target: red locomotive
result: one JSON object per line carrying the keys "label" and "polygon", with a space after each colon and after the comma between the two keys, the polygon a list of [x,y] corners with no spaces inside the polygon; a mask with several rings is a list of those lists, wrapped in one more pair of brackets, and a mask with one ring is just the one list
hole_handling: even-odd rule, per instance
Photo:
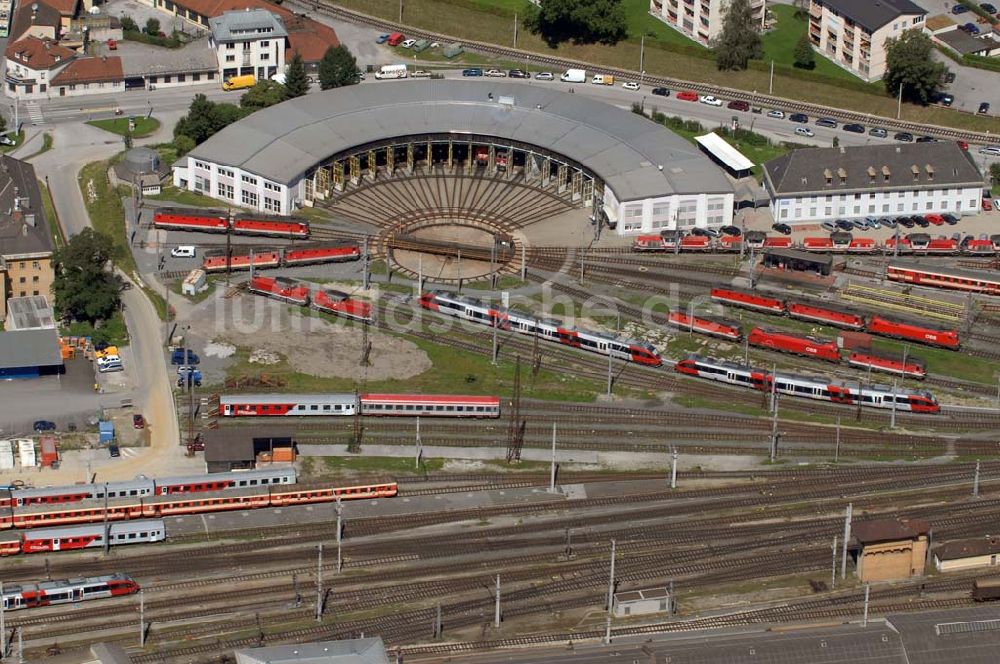
{"label": "red locomotive", "polygon": [[228,260],[225,251],[218,251],[206,252],[203,262],[203,269],[207,272],[221,272],[229,269],[234,271],[249,270],[252,262],[254,269],[265,269],[279,267],[281,263],[281,255],[280,250],[263,248],[251,251],[244,250],[238,253],[234,251]]}
{"label": "red locomotive", "polygon": [[237,215],[230,221],[227,211],[212,209],[161,207],[154,210],[153,221],[154,227],[162,229],[204,232],[224,233],[230,230],[235,234],[302,239],[308,238],[310,234],[308,221],[298,218],[246,213]]}
{"label": "red locomotive", "polygon": [[366,321],[372,321],[372,305],[368,302],[352,298],[346,293],[334,290],[315,289],[311,295],[311,307],[319,311],[355,320]]}
{"label": "red locomotive", "polygon": [[833,309],[826,306],[820,306],[799,302],[790,301],[786,304],[789,317],[855,330],[863,330],[865,326],[865,318],[859,314]]}
{"label": "red locomotive", "polygon": [[960,349],[960,342],[957,330],[946,330],[930,328],[925,325],[892,320],[874,314],[869,320],[866,327],[866,331],[875,334],[956,350]]}
{"label": "red locomotive", "polygon": [[779,299],[767,297],[756,293],[724,288],[712,288],[711,293],[711,298],[716,301],[737,306],[780,314],[783,314],[785,310],[784,303]]}
{"label": "red locomotive", "polygon": [[672,325],[679,327],[685,330],[692,330],[700,333],[723,338],[733,341],[738,341],[743,337],[739,324],[721,319],[705,317],[693,316],[681,311],[672,311],[668,316],[668,322]]}
{"label": "red locomotive", "polygon": [[905,357],[875,352],[868,349],[853,351],[849,356],[847,362],[853,366],[865,369],[869,368],[879,371],[923,380],[926,376],[926,368],[922,361],[913,357]]}
{"label": "red locomotive", "polygon": [[784,352],[822,359],[833,362],[839,362],[841,359],[839,350],[834,342],[772,330],[768,330],[755,326],[748,335],[748,342],[753,345]]}
{"label": "red locomotive", "polygon": [[[243,246],[232,248],[231,270],[249,270],[252,255],[255,269],[266,269],[275,267],[337,262],[356,260],[360,258],[361,253],[356,243],[337,243],[330,245],[316,245],[289,247],[282,250],[270,248],[254,248]],[[217,272],[226,270],[227,263],[224,251],[212,251],[206,253],[202,268],[208,272]]]}
{"label": "red locomotive", "polygon": [[306,307],[309,302],[310,290],[307,286],[302,285],[290,279],[282,277],[275,278],[255,275],[248,284],[249,291],[275,299]]}
{"label": "red locomotive", "polygon": [[288,266],[358,260],[362,255],[358,243],[348,242],[326,245],[290,247],[284,250],[283,264]]}

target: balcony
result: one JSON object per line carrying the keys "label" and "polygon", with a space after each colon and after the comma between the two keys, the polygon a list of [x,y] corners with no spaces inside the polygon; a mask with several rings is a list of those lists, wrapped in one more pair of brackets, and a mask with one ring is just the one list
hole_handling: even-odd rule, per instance
{"label": "balcony", "polygon": [[812,18],[819,20],[822,18],[822,8],[818,5],[814,3],[810,3],[809,14]]}
{"label": "balcony", "polygon": [[6,72],[3,79],[8,83],[20,86],[33,85],[37,82],[35,78],[21,78],[16,75],[9,72]]}

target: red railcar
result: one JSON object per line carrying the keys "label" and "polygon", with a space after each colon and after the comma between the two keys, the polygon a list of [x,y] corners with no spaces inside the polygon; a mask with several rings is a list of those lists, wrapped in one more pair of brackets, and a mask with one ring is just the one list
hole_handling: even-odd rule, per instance
{"label": "red railcar", "polygon": [[962,252],[969,255],[994,255],[996,252],[993,241],[986,239],[969,239],[962,244]]}
{"label": "red railcar", "polygon": [[821,323],[854,330],[862,330],[865,326],[865,318],[859,314],[833,309],[826,306],[820,306],[797,302],[787,302],[787,310],[789,317]]}
{"label": "red railcar", "polygon": [[785,306],[782,300],[761,295],[756,293],[724,288],[713,288],[710,295],[713,300],[737,306],[780,314],[785,314]]}
{"label": "red railcar", "polygon": [[950,255],[958,254],[960,250],[958,241],[950,238],[932,238],[918,251],[916,246],[914,246],[915,253],[937,254]]}
{"label": "red railcar", "polygon": [[640,235],[633,240],[632,250],[636,252],[663,252],[666,248],[663,239],[658,235]]}
{"label": "red railcar", "polygon": [[223,210],[189,208],[161,207],[154,210],[153,223],[156,228],[170,230],[180,230],[204,232],[226,233],[229,224],[227,215]]}
{"label": "red railcar", "polygon": [[741,328],[738,323],[715,318],[693,316],[681,311],[672,311],[668,316],[668,322],[672,325],[679,327],[685,330],[692,330],[700,333],[736,341],[742,338]]}
{"label": "red railcar", "polygon": [[865,237],[866,238],[856,238],[852,239],[846,248],[845,251],[850,254],[874,254],[879,247],[877,242],[874,239]]}
{"label": "red railcar", "polygon": [[809,357],[813,357],[833,362],[839,362],[841,358],[839,350],[834,342],[811,337],[795,335],[780,331],[754,327],[748,335],[748,340],[750,344],[775,350]]}
{"label": "red railcar", "polygon": [[763,243],[763,248],[791,248],[793,244],[792,239],[786,236],[780,236],[776,237],[766,237]]}
{"label": "red railcar", "polygon": [[271,506],[279,506],[325,502],[333,502],[337,500],[379,498],[396,496],[398,492],[397,483],[390,483],[375,485],[364,485],[345,487],[315,486],[311,487],[299,485],[292,486],[278,490],[272,488],[270,502]]}
{"label": "red railcar", "polygon": [[853,351],[848,358],[848,363],[854,366],[867,369],[920,379],[924,379],[926,375],[926,369],[924,363],[920,360],[910,356],[906,357],[875,352],[869,349]]}
{"label": "red railcar", "polygon": [[309,237],[310,233],[309,222],[298,218],[251,214],[240,214],[233,221],[233,232],[237,234],[305,239]]}
{"label": "red railcar", "polygon": [[717,249],[724,252],[738,252],[742,250],[743,246],[743,241],[740,236],[724,235],[717,241]]}
{"label": "red railcar", "polygon": [[300,247],[291,247],[284,250],[284,265],[288,266],[358,260],[361,256],[361,251],[356,243],[340,243],[332,245]]}
{"label": "red railcar", "polygon": [[339,291],[316,289],[311,294],[311,306],[316,310],[355,320],[372,321],[372,304],[361,300],[350,298],[348,294]]}
{"label": "red railcar", "polygon": [[686,235],[680,239],[680,247],[682,251],[703,251],[707,252],[712,250],[712,242],[710,237],[695,235]]}
{"label": "red railcar", "polygon": [[248,284],[248,290],[271,298],[303,306],[309,304],[310,288],[285,277],[271,277],[254,275]]}
{"label": "red railcar", "polygon": [[831,237],[807,237],[802,240],[801,249],[812,252],[829,252],[834,251],[835,247],[834,243]]}
{"label": "red railcar", "polygon": [[874,314],[869,320],[865,330],[874,334],[913,341],[930,345],[956,350],[960,349],[960,342],[957,330],[946,330],[931,328],[921,324],[891,320]]}
{"label": "red railcar", "polygon": [[884,247],[885,246],[886,253],[895,253],[901,255],[913,254],[913,248],[909,239],[905,237],[899,238],[898,246],[898,252],[896,249],[896,237],[891,237],[886,240]]}
{"label": "red railcar", "polygon": [[[273,249],[260,249],[252,252],[242,253],[233,253],[228,262],[230,270],[249,270],[251,266],[251,259],[255,269],[265,269],[279,267],[281,263],[281,254],[279,250]],[[227,268],[227,258],[224,252],[212,252],[206,254],[203,261],[203,269],[207,272],[224,272]]]}

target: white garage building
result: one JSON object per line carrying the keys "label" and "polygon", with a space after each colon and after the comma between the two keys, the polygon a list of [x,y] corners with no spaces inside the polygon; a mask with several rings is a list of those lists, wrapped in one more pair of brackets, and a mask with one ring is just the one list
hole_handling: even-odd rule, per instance
{"label": "white garage building", "polygon": [[173,166],[175,185],[259,211],[287,215],[299,207],[321,201],[367,178],[365,160],[398,148],[412,161],[415,148],[431,155],[448,154],[449,163],[454,149],[489,149],[491,155],[507,152],[526,178],[541,171],[560,178],[574,200],[601,211],[622,235],[729,224],[733,216],[734,188],[727,176],[693,145],[643,116],[568,92],[556,84],[515,83],[507,81],[407,80],[374,82],[307,95],[255,113],[219,132]]}

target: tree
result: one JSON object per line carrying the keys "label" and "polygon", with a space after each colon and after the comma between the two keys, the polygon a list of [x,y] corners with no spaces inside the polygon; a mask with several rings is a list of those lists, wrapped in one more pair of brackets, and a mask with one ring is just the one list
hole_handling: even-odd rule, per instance
{"label": "tree", "polygon": [[118,250],[111,237],[88,227],[70,239],[68,243],[56,251],[53,257],[55,275],[53,285],[57,310],[62,318],[93,323],[111,318],[120,306],[121,280],[108,269],[109,262],[117,255]]}
{"label": "tree", "polygon": [[992,163],[989,168],[989,172],[991,179],[993,185],[1000,185],[1000,163]]}
{"label": "tree", "polygon": [[139,28],[135,20],[131,16],[127,15],[123,15],[120,19],[120,22],[123,32],[139,32]]}
{"label": "tree", "polygon": [[926,104],[942,85],[948,70],[944,64],[935,61],[932,57],[933,45],[929,36],[917,29],[912,29],[905,32],[898,38],[886,39],[886,73],[884,77],[886,90],[894,96],[898,95],[902,87],[902,98]]}
{"label": "tree", "polygon": [[191,137],[182,134],[175,137],[173,141],[174,148],[177,150],[178,156],[183,156],[192,150],[197,146]]}
{"label": "tree", "polygon": [[155,18],[149,18],[146,22],[144,32],[148,35],[154,36],[158,36],[160,32],[160,22]]}
{"label": "tree", "polygon": [[287,99],[300,97],[308,93],[310,85],[301,55],[296,51],[293,55],[287,71],[284,86]]}
{"label": "tree", "polygon": [[725,15],[722,31],[713,44],[718,70],[743,70],[747,68],[749,60],[760,57],[762,51],[761,38],[758,29],[758,21],[755,19],[748,0],[731,0]]}
{"label": "tree", "polygon": [[223,128],[257,109],[251,108],[244,110],[233,104],[227,103],[216,103],[208,100],[204,94],[197,94],[191,103],[188,114],[180,119],[174,127],[174,137],[187,136],[197,145],[203,142]]}
{"label": "tree", "polygon": [[275,105],[283,101],[287,98],[286,87],[275,81],[269,80],[261,80],[241,96],[240,101],[240,107],[252,111]]}
{"label": "tree", "polygon": [[794,15],[796,19],[803,20],[807,17],[810,4],[810,0],[793,0],[792,4],[795,10]]}
{"label": "tree", "polygon": [[355,84],[359,81],[357,74],[358,70],[356,59],[344,45],[327,49],[319,65],[318,75],[321,89],[325,90]]}
{"label": "tree", "polygon": [[551,46],[555,46],[562,42],[615,44],[627,36],[627,24],[625,12],[621,0],[541,0],[541,4],[537,11],[533,9],[528,11],[524,23],[529,30],[540,35]]}
{"label": "tree", "polygon": [[794,66],[797,68],[811,70],[815,68],[815,55],[809,38],[807,34],[803,34],[800,38],[795,47],[793,55],[794,57]]}

